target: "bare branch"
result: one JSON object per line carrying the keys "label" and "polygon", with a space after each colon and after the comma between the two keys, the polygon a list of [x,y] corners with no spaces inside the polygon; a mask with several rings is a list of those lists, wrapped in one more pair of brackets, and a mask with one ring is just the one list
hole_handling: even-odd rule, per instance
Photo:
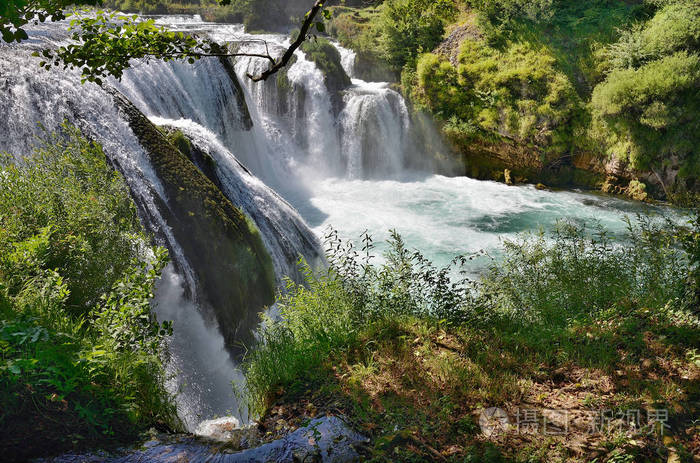
{"label": "bare branch", "polygon": [[277,61],[272,64],[270,68],[258,76],[247,74],[248,77],[255,82],[265,80],[287,65],[294,53],[303,43],[306,39],[307,35],[313,24],[316,16],[324,6],[325,0],[316,0],[315,4],[307,14],[298,36],[296,39],[285,52],[283,56]]}

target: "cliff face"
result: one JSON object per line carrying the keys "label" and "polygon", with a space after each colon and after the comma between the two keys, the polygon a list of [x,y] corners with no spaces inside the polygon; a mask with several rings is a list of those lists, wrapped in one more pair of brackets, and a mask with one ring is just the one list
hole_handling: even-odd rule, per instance
{"label": "cliff face", "polygon": [[166,194],[166,201],[160,201],[159,207],[197,277],[199,298],[218,323],[229,348],[240,343],[250,344],[253,340],[251,329],[257,325],[260,310],[274,302],[275,280],[271,259],[263,244],[259,232],[251,220],[230,202],[215,184],[130,102],[113,89],[112,94],[116,103],[149,156],[152,166],[162,183]]}

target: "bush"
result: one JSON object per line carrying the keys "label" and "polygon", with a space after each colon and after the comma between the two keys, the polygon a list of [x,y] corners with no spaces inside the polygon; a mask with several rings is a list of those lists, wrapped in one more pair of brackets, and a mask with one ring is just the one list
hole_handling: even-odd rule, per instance
{"label": "bush", "polygon": [[[34,154],[16,162],[7,157],[0,166],[0,371],[1,429],[3,454],[17,460],[95,442],[101,445],[130,438],[147,426],[180,428],[172,400],[164,386],[165,375],[160,358],[163,353],[163,337],[170,332],[170,323],[158,323],[149,308],[154,286],[168,258],[165,250],[149,247],[127,187],[120,175],[109,166],[100,146],[83,138],[75,127],[65,126],[61,135],[52,134]],[[27,445],[29,439],[40,443]]]}
{"label": "bush", "polygon": [[306,267],[307,285],[290,284],[288,293],[280,302],[281,320],[267,320],[261,332],[262,342],[245,360],[243,367],[248,381],[247,395],[253,412],[263,413],[279,388],[286,389],[301,380],[308,382],[324,375],[321,371],[346,360],[350,352],[367,351],[368,358],[372,358],[372,346],[388,342],[383,337],[402,330],[395,327],[433,325],[460,339],[491,339],[486,346],[480,345],[478,352],[505,349],[506,355],[527,362],[549,362],[561,357],[613,369],[617,359],[616,344],[606,338],[592,343],[571,334],[616,320],[636,337],[624,340],[625,348],[638,349],[638,313],[651,311],[660,321],[652,328],[672,337],[675,344],[694,347],[700,325],[696,304],[700,223],[697,219],[686,227],[667,222],[658,226],[642,218],[636,224],[630,223],[624,242],[616,242],[601,227],[591,230],[563,221],[551,237],[526,235],[504,244],[503,254],[477,283],[461,276],[460,271],[467,258],[458,258],[449,266],[438,270],[417,251],[409,251],[399,235],[394,232],[383,265],[371,265],[372,241],[365,235],[361,249],[340,241],[333,231],[326,238],[330,270],[315,275]]}
{"label": "bush", "polygon": [[608,145],[608,152],[630,160],[633,167],[641,169],[657,169],[673,156],[679,157],[682,176],[700,176],[700,161],[696,148],[699,142],[700,125],[696,116],[700,110],[700,101],[697,96],[697,87],[700,83],[700,13],[692,2],[679,1],[667,5],[661,9],[647,22],[623,33],[620,40],[604,50],[608,74],[605,80],[596,87],[592,96],[591,106],[597,123],[593,132]]}
{"label": "bush", "polygon": [[599,131],[609,144],[609,151],[620,158],[628,158],[634,167],[641,169],[658,168],[666,158],[675,155],[683,160],[682,175],[700,175],[700,166],[696,148],[699,142],[700,126],[696,115],[700,110],[700,100],[696,97],[697,87],[700,83],[700,56],[682,51],[660,59],[651,61],[637,68],[618,69],[611,72],[603,83],[596,87],[591,103],[595,117],[602,121]]}
{"label": "bush", "polygon": [[664,228],[654,225],[646,219],[635,225],[629,223],[625,244],[614,241],[603,229],[586,230],[583,226],[562,222],[549,240],[542,235],[504,242],[504,258],[494,266],[484,280],[484,292],[494,295],[495,307],[518,316],[553,324],[563,324],[569,318],[594,316],[612,308],[617,304],[629,304],[646,307],[662,307],[669,301],[684,300],[686,276],[691,263],[690,256],[677,248],[678,240]]}
{"label": "bush", "polygon": [[432,50],[442,41],[444,32],[444,22],[453,16],[456,10],[454,2],[447,0],[389,0],[384,4],[380,19],[380,24],[382,43],[389,63],[398,69],[402,68],[405,64],[412,61],[421,53]]}
{"label": "bush", "polygon": [[[580,102],[573,87],[565,75],[556,69],[554,58],[544,50],[534,50],[524,45],[514,46],[502,51],[489,47],[483,43],[468,40],[463,43],[457,69],[445,59],[432,54],[422,55],[417,64],[417,85],[413,90],[413,98],[446,120],[468,121],[479,128],[483,134],[495,134],[523,143],[531,143],[555,153],[565,153],[577,142],[574,136],[577,120],[581,113]],[[448,126],[452,132],[461,125],[452,123]],[[474,132],[470,126],[464,137],[471,137]],[[451,138],[455,138],[458,134],[452,133]]]}

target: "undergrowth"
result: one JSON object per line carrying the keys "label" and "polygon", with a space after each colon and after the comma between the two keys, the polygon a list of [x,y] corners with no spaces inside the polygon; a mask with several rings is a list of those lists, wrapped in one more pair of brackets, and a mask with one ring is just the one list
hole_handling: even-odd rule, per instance
{"label": "undergrowth", "polygon": [[[394,232],[383,265],[372,264],[372,239],[365,235],[359,248],[340,240],[334,231],[326,236],[329,270],[316,274],[306,267],[306,285],[289,284],[288,293],[279,301],[281,319],[268,320],[261,332],[262,341],[244,362],[251,410],[263,416],[277,405],[308,401],[324,404],[333,413],[339,413],[374,438],[367,457],[383,461],[434,461],[436,451],[451,461],[497,461],[501,458],[521,459],[535,448],[543,456],[531,461],[550,461],[553,457],[576,460],[571,442],[565,440],[551,448],[551,442],[528,437],[527,445],[498,441],[487,443],[477,437],[475,410],[494,405],[508,409],[533,400],[545,408],[568,388],[590,392],[569,397],[572,406],[584,411],[599,407],[667,408],[683,433],[699,392],[695,380],[699,374],[700,324],[697,296],[699,226],[697,220],[688,224],[658,223],[643,218],[630,223],[625,241],[616,241],[598,226],[592,229],[562,221],[552,236],[528,235],[504,243],[503,254],[477,282],[464,277],[460,270],[469,257],[459,258],[446,268],[436,268],[418,252],[409,250],[399,235]],[[621,452],[638,461],[653,460],[656,451],[669,451],[656,441],[607,434],[597,438],[609,448],[600,461],[608,461]],[[690,443],[681,439],[673,447],[687,454]],[[644,442],[630,451],[628,440],[640,439]]]}
{"label": "undergrowth", "polygon": [[7,157],[0,162],[0,429],[3,458],[21,461],[29,457],[95,444],[103,446],[133,438],[150,425],[165,429],[180,429],[171,395],[164,390],[165,375],[161,361],[163,337],[172,331],[169,322],[159,323],[149,309],[154,286],[168,260],[165,249],[151,247],[137,217],[135,207],[123,178],[108,163],[100,146],[83,138],[77,129],[65,125],[61,134],[50,135],[33,154],[20,160]]}

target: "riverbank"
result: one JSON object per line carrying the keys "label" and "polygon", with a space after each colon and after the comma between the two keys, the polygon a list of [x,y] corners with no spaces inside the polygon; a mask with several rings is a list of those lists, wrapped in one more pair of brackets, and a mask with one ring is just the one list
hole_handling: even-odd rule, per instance
{"label": "riverbank", "polygon": [[698,195],[697,130],[698,99],[694,89],[699,81],[697,29],[700,21],[688,1],[601,3],[591,7],[561,3],[524,6],[516,0],[502,0],[480,3],[403,0],[395,2],[376,2],[363,8],[335,7],[327,29],[342,45],[358,52],[355,67],[360,78],[395,80],[415,109],[433,114],[443,135],[458,154],[465,175],[481,179],[508,181],[507,169],[513,182],[522,181],[559,187],[596,189],[638,199],[658,199],[691,205]]}
{"label": "riverbank", "polygon": [[[338,415],[371,440],[363,449],[364,461],[602,461],[695,461],[700,451],[697,422],[700,378],[700,322],[697,311],[697,230],[677,233],[643,224],[630,228],[631,248],[615,250],[603,235],[585,236],[576,227],[562,226],[550,243],[535,237],[505,243],[505,258],[495,261],[482,280],[453,286],[445,279],[448,272],[429,267],[424,260],[405,249],[397,236],[385,265],[371,269],[344,244],[332,242],[331,271],[309,279],[307,288],[298,286],[278,304],[285,320],[262,331],[266,343],[250,354],[245,367],[252,408],[264,414],[259,426],[265,431],[299,426],[315,416]],[[676,254],[673,243],[686,242],[689,254]]]}

